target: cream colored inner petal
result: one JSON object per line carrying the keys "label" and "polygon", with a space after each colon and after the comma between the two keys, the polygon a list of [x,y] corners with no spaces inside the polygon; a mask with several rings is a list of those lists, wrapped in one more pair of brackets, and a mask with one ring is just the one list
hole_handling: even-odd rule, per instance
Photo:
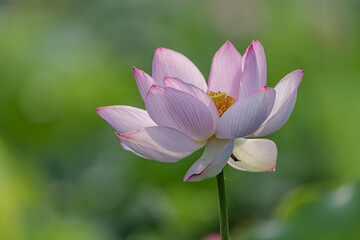
{"label": "cream colored inner petal", "polygon": [[233,153],[229,159],[228,163],[233,167],[240,170],[248,171],[253,172],[257,172],[274,171],[277,158],[277,149],[275,143],[269,140],[263,139],[252,139],[238,138],[234,140],[234,146]]}

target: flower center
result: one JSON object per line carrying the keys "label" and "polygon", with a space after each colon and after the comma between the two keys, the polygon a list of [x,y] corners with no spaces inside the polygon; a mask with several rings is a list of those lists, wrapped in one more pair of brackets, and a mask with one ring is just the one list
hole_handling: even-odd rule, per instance
{"label": "flower center", "polygon": [[217,109],[220,117],[221,117],[226,110],[235,103],[236,100],[229,95],[226,94],[228,93],[217,91],[219,92],[211,92],[207,93],[213,101],[214,102]]}

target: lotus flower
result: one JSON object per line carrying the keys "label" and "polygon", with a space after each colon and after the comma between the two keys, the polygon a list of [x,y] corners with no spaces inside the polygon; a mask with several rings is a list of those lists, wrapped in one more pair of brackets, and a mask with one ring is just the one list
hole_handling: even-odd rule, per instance
{"label": "lotus flower", "polygon": [[186,157],[205,145],[205,150],[203,154],[190,168],[184,177],[184,181],[198,181],[215,176],[220,173],[226,164],[240,170],[253,172],[274,171],[277,158],[277,148],[274,142],[266,139],[247,139],[243,137],[261,137],[272,133],[280,129],[288,119],[292,111],[296,101],[297,90],[303,75],[304,71],[297,70],[286,75],[274,88],[266,87],[267,77],[266,61],[263,46],[255,39],[242,56],[235,48],[231,42],[227,41],[216,53],[213,59],[207,85],[203,76],[196,66],[185,56],[175,51],[160,47],[155,52],[152,68],[152,77],[137,68],[133,67],[136,82],[140,93],[145,103],[146,111],[141,109],[129,106],[115,106],[101,107],[97,109],[98,114],[117,130],[117,134],[124,149],[131,151],[141,157],[162,162],[176,162]]}

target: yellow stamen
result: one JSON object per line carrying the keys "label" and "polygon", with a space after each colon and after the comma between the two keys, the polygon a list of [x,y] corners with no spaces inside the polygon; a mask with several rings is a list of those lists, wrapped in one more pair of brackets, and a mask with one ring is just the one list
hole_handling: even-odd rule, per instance
{"label": "yellow stamen", "polygon": [[226,94],[228,93],[217,91],[219,92],[211,92],[207,93],[213,101],[214,102],[217,109],[220,117],[221,117],[226,110],[235,103],[236,100],[229,95]]}

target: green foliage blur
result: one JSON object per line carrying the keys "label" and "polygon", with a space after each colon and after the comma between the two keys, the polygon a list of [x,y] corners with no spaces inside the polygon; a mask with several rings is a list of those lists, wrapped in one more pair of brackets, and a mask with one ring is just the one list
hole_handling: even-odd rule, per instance
{"label": "green foliage blur", "polygon": [[279,131],[267,137],[276,142],[279,152],[276,173],[245,173],[226,166],[227,187],[231,235],[237,239],[359,239],[360,205],[360,149],[359,144],[360,96],[360,2],[356,0],[276,0],[272,1],[250,0],[149,1],[145,0],[62,0],[0,0],[0,240],[123,240],[199,239],[218,231],[218,205],[215,178],[195,183],[184,183],[182,179],[188,169],[201,154],[202,150],[175,164],[166,164],[142,159],[122,149],[113,129],[95,113],[96,107],[112,105],[129,105],[144,108],[130,67],[135,66],[151,74],[151,63],[154,51],[159,45],[179,51],[191,59],[207,78],[213,54],[225,41],[230,40],[242,54],[253,39],[259,39],[265,48],[268,70],[268,85],[272,87],[286,74],[297,69],[305,70],[294,111],[287,124]]}

